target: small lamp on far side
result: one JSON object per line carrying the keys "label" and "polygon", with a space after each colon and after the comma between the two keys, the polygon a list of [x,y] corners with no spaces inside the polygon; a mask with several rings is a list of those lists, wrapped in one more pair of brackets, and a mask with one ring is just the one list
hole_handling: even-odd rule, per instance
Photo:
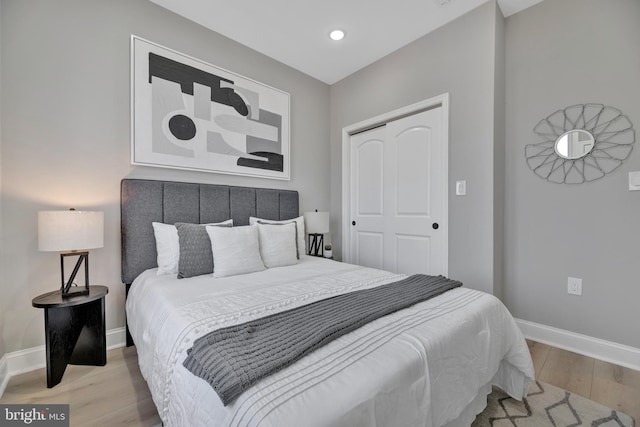
{"label": "small lamp on far side", "polygon": [[[67,211],[38,211],[38,245],[40,251],[60,251],[61,275],[61,292],[63,299],[73,296],[89,294],[89,282],[88,259],[89,249],[100,248],[104,246],[104,212],[84,211],[78,211],[71,209]],[[84,260],[85,274],[85,288],[74,292],[69,291]],[[69,256],[79,256],[77,262],[68,280],[65,280],[64,259]]]}
{"label": "small lamp on far side", "polygon": [[309,236],[309,255],[318,256],[323,256],[324,250],[324,234],[329,233],[330,229],[329,212],[318,212],[317,210],[314,212],[305,212],[304,217],[305,227]]}

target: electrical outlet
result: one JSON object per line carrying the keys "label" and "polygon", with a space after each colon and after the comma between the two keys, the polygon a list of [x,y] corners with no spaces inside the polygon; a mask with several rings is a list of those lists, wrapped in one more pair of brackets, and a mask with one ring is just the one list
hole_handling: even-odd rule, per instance
{"label": "electrical outlet", "polygon": [[582,279],[578,278],[569,277],[568,280],[568,286],[567,290],[568,294],[580,296],[582,295]]}

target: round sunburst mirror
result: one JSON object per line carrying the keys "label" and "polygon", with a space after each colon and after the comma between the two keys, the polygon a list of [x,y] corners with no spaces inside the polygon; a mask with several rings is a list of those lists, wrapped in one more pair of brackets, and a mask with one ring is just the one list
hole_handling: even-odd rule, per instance
{"label": "round sunburst mirror", "polygon": [[539,122],[533,131],[545,141],[534,144],[530,144],[525,147],[525,156],[528,165],[538,176],[552,182],[574,184],[594,181],[614,171],[630,156],[635,140],[635,132],[629,119],[618,109],[598,104],[578,104],[555,112]]}

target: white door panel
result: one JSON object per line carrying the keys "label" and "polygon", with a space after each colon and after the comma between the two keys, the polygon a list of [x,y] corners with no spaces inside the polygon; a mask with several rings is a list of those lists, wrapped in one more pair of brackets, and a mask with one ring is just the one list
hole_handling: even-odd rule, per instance
{"label": "white door panel", "polygon": [[356,235],[356,243],[357,253],[356,264],[368,267],[380,269],[384,269],[384,262],[383,258],[384,250],[384,233],[368,232],[358,232]]}
{"label": "white door panel", "polygon": [[356,212],[360,215],[383,215],[383,200],[384,196],[383,185],[383,174],[382,174],[384,158],[384,141],[377,139],[364,139],[361,143],[357,144],[354,148],[358,162],[356,169],[356,183],[357,189],[356,193],[357,197]]}
{"label": "white door panel", "polygon": [[424,165],[429,163],[431,140],[431,129],[424,127],[413,127],[395,137],[396,145],[397,179],[396,183],[397,207],[396,215],[429,215],[429,192],[415,192],[418,186],[429,189],[429,171]]}
{"label": "white door panel", "polygon": [[397,261],[397,265],[398,271],[405,272],[409,271],[413,274],[419,273],[430,274],[431,270],[430,261],[430,254],[431,246],[430,237],[426,237],[413,235],[396,235]]}
{"label": "white door panel", "polygon": [[443,233],[447,232],[445,177],[446,168],[442,164],[444,145],[442,129],[442,108],[436,108],[389,122],[384,126],[350,136],[350,179],[351,184],[350,223],[351,260],[358,264],[406,274],[422,273],[429,274],[444,274],[447,270]]}
{"label": "white door panel", "polygon": [[379,128],[355,135],[351,139],[351,145],[353,166],[350,170],[350,179],[353,186],[350,211],[353,213],[351,221],[358,226],[352,226],[351,246],[352,262],[357,264],[374,268],[384,268],[383,256],[384,240],[384,189],[383,177],[384,159],[384,129]]}

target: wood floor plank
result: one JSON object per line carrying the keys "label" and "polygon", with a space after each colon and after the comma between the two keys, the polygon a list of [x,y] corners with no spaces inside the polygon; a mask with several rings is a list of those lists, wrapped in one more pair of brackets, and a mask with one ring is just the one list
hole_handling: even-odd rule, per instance
{"label": "wood floor plank", "polygon": [[591,390],[595,359],[567,351],[555,348],[551,348],[538,379],[569,391],[584,397],[589,398]]}
{"label": "wood floor plank", "polygon": [[12,377],[0,402],[5,403],[40,404],[70,404],[70,426],[98,425],[121,426],[132,425],[157,425],[161,422],[151,398],[147,385],[140,372],[137,363],[137,355],[134,347],[117,349],[109,351],[107,365],[103,367],[69,365],[60,384],[50,389],[46,388],[46,371],[42,369]]}
{"label": "wood floor plank", "polygon": [[73,425],[78,427],[91,426],[120,426],[127,427],[131,426],[144,427],[151,427],[161,425],[161,421],[158,415],[155,407],[150,397],[148,397],[126,406],[122,408],[116,408],[102,416],[95,418],[75,419]]}
{"label": "wood floor plank", "polygon": [[545,344],[540,343],[529,340],[527,340],[527,344],[532,357],[535,373],[537,378],[542,371],[545,362],[551,349],[551,347]]}
{"label": "wood floor plank", "polygon": [[635,418],[636,421],[640,420],[640,372],[623,367],[618,366],[607,362],[596,360],[595,362],[592,388],[590,399],[607,406],[621,411]]}

